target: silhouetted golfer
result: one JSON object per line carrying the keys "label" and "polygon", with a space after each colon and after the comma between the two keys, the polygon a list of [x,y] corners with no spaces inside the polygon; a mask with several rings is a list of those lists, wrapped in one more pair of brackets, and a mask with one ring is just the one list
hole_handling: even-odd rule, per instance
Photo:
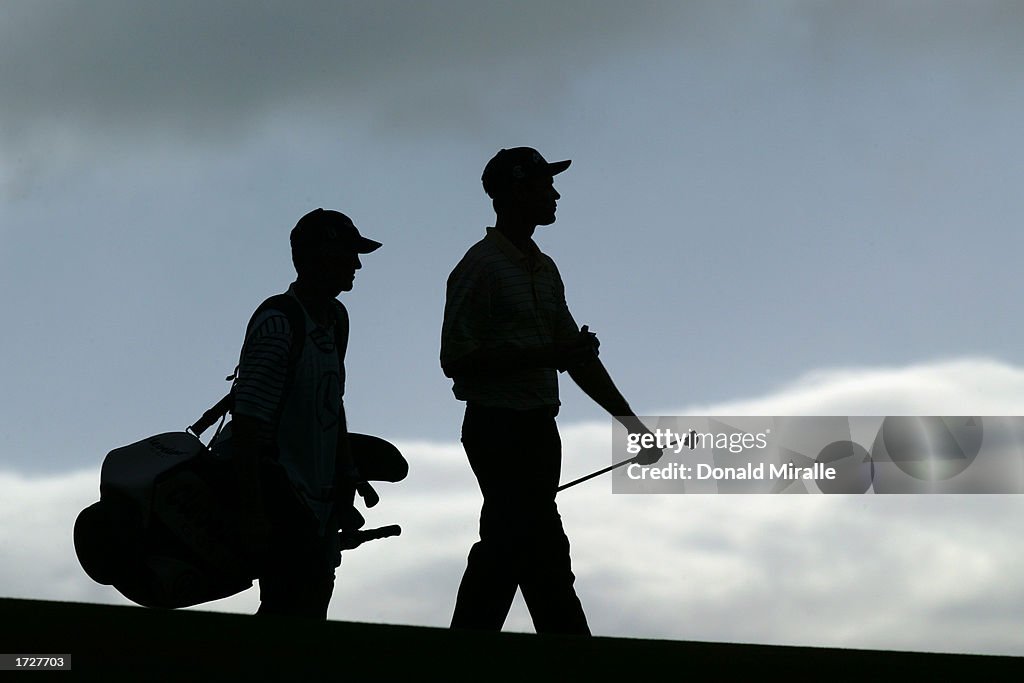
{"label": "silhouetted golfer", "polygon": [[326,618],[340,556],[338,530],[361,527],[362,518],[352,505],[355,488],[365,495],[375,496],[353,464],[342,401],[345,375],[344,360],[349,331],[347,309],[334,297],[352,289],[356,271],[361,267],[359,255],[372,252],[382,245],[361,236],[351,220],[340,212],[317,209],[302,217],[290,234],[291,250],[297,278],[285,294],[269,298],[255,313],[248,328],[237,375],[232,422],[236,471],[242,489],[243,532],[259,564],[260,600],[259,614],[280,614]]}
{"label": "silhouetted golfer", "polygon": [[[562,280],[552,259],[540,251],[532,238],[536,227],[554,223],[558,195],[552,177],[568,168],[571,161],[547,162],[536,150],[524,147],[500,150],[486,165],[481,179],[496,213],[495,226],[487,228],[486,236],[470,248],[448,278],[440,357],[444,374],[454,380],[454,395],[467,403],[461,439],[484,498],[480,521],[480,539],[471,550],[452,619],[452,628],[501,630],[518,586],[521,590],[538,633],[590,634],[587,620],[575,592],[568,543],[555,502],[561,464],[561,444],[555,421],[559,405],[557,371],[567,371],[580,388],[613,416],[635,416],[597,357],[597,336],[576,324],[566,305]],[[644,462],[655,462],[661,451],[642,452]]]}

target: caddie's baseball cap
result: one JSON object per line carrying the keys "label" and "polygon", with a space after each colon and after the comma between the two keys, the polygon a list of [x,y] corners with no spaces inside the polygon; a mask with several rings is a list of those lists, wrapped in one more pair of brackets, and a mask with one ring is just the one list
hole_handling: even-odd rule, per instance
{"label": "caddie's baseball cap", "polygon": [[492,199],[506,191],[511,187],[527,178],[548,176],[552,177],[566,170],[571,165],[571,159],[548,163],[537,150],[529,147],[517,147],[508,149],[502,149],[486,164],[482,177],[483,189]]}
{"label": "caddie's baseball cap", "polygon": [[363,237],[348,216],[337,211],[318,208],[301,217],[289,235],[293,252],[319,248],[332,244],[337,244],[361,254],[371,253],[383,245],[379,242]]}

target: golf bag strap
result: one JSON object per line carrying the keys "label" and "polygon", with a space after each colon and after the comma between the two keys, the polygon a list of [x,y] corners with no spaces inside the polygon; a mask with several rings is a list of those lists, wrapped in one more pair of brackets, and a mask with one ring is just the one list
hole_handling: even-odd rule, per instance
{"label": "golf bag strap", "polygon": [[231,409],[233,401],[233,392],[229,392],[212,407],[205,412],[195,423],[188,427],[187,431],[191,432],[197,437],[201,436],[203,432],[219,420]]}
{"label": "golf bag strap", "polygon": [[[266,299],[254,312],[247,326],[246,335],[246,343],[251,335],[254,321],[264,311],[271,308],[282,311],[288,319],[291,330],[291,341],[289,349],[289,368],[287,377],[291,378],[301,353],[305,338],[305,318],[301,307],[295,299],[287,294],[279,294]],[[349,333],[349,322],[347,310],[341,302],[334,300],[335,326],[335,342],[338,356],[342,393],[344,390],[344,361]],[[233,409],[234,395],[234,386],[230,391],[188,428],[197,437]],[[237,367],[235,373],[227,379],[237,378]]]}

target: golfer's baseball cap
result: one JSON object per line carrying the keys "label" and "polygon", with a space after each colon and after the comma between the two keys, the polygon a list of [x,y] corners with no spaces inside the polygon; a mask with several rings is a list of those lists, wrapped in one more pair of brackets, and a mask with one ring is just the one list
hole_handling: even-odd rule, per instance
{"label": "golfer's baseball cap", "polygon": [[571,165],[571,159],[548,163],[537,150],[529,147],[518,147],[507,149],[501,149],[486,165],[481,178],[485,192],[493,199],[527,178],[540,177],[552,177],[566,170]]}
{"label": "golfer's baseball cap", "polygon": [[293,252],[320,248],[332,244],[336,244],[361,254],[370,253],[381,247],[381,243],[362,236],[349,217],[337,211],[318,208],[301,217],[289,235]]}

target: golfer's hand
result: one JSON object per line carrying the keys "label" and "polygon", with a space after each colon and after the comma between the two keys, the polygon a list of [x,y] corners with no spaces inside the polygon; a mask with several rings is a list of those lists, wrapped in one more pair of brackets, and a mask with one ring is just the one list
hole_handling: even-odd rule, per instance
{"label": "golfer's hand", "polygon": [[600,342],[596,334],[589,330],[588,325],[583,325],[580,331],[579,335],[581,342],[591,347],[594,356],[599,355]]}
{"label": "golfer's hand", "polygon": [[663,449],[655,447],[642,449],[634,458],[634,461],[638,464],[645,466],[655,464],[660,460],[664,453]]}
{"label": "golfer's hand", "polygon": [[588,326],[583,326],[578,335],[570,340],[557,343],[555,347],[555,366],[561,370],[565,370],[581,366],[593,361],[598,357],[598,350],[600,343],[595,334],[589,331]]}

